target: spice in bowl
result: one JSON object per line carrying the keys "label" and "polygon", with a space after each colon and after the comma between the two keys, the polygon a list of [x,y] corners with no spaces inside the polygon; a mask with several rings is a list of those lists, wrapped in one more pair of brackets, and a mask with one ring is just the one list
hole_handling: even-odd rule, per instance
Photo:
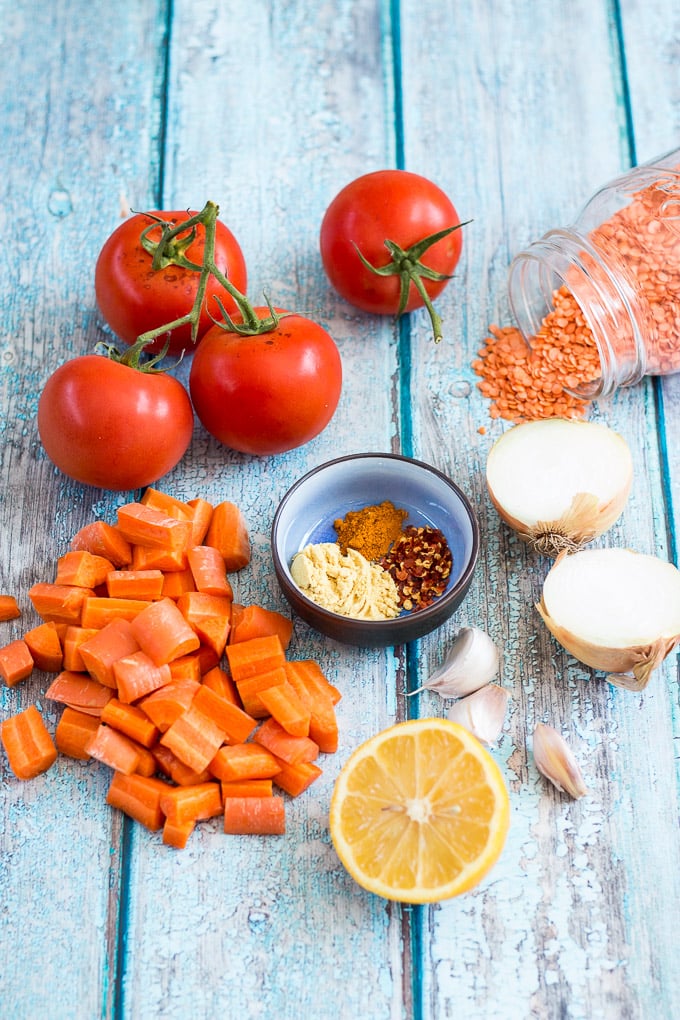
{"label": "spice in bowl", "polygon": [[442,530],[428,526],[405,525],[409,511],[397,507],[390,501],[347,512],[346,517],[333,521],[338,541],[309,544],[296,554],[291,563],[291,576],[302,592],[318,605],[332,612],[358,619],[386,620],[396,618],[402,611],[413,612],[428,606],[445,591],[453,564],[451,551]]}

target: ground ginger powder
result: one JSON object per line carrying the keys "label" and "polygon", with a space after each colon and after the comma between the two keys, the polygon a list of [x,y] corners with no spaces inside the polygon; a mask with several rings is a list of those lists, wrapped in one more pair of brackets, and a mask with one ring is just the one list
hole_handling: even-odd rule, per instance
{"label": "ground ginger powder", "polygon": [[362,554],[350,548],[343,554],[338,544],[333,542],[306,545],[292,560],[291,575],[296,584],[305,595],[321,607],[337,614],[358,619],[382,620],[396,618],[401,611],[396,584],[390,574],[378,564],[369,562]]}
{"label": "ground ginger powder", "polygon": [[355,511],[348,511],[344,518],[335,521],[334,525],[337,535],[337,541],[344,556],[349,549],[354,549],[370,562],[377,561],[385,556],[395,539],[401,534],[404,522],[408,516],[408,511],[398,508],[389,500],[376,505],[371,505]]}

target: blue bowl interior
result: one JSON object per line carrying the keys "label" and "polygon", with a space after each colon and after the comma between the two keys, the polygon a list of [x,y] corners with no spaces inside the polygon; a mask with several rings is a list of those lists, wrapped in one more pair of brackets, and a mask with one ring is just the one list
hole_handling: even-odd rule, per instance
{"label": "blue bowl interior", "polygon": [[440,529],[446,537],[453,556],[453,567],[443,599],[469,570],[475,547],[473,524],[468,503],[455,485],[441,473],[425,464],[396,455],[367,454],[347,457],[325,464],[309,473],[289,490],[277,512],[274,525],[274,541],[282,567],[291,585],[296,586],[290,574],[290,565],[294,555],[309,543],[333,542],[338,539],[333,523],[350,511],[387,500],[409,512],[405,525],[432,526]]}

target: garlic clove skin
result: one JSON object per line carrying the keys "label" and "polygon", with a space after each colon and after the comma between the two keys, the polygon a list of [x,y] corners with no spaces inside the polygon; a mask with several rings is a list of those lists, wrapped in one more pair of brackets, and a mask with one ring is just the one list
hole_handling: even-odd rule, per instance
{"label": "garlic clove skin", "polygon": [[539,722],[534,729],[533,740],[533,756],[538,771],[544,776],[560,791],[576,799],[588,794],[588,789],[585,784],[580,768],[572,751],[562,736],[553,727]]}
{"label": "garlic clove skin", "polygon": [[479,740],[489,746],[495,744],[501,733],[506,713],[509,696],[508,691],[496,684],[489,683],[480,689],[460,699],[449,709],[448,717],[451,721],[461,724]]}
{"label": "garlic clove skin", "polygon": [[415,693],[425,689],[435,691],[443,697],[463,697],[481,688],[490,682],[498,673],[500,662],[500,655],[497,647],[486,632],[476,627],[464,627],[460,631],[441,665]]}

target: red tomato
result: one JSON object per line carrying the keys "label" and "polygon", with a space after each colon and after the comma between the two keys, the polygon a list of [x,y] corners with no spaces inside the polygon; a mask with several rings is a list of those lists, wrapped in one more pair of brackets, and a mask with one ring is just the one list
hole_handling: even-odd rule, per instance
{"label": "red tomato", "polygon": [[[205,335],[194,356],[190,374],[190,391],[195,411],[207,431],[225,445],[243,453],[259,455],[277,454],[303,445],[323,430],[335,412],[341,394],[342,374],[341,360],[335,342],[321,326],[299,315],[282,313],[278,326],[270,332],[245,337],[216,325]],[[257,316],[267,316],[269,309],[257,308]]]}
{"label": "red tomato", "polygon": [[188,393],[178,380],[164,373],[143,372],[100,355],[93,354],[75,358],[63,364],[48,379],[39,399],[37,420],[40,437],[47,455],[62,472],[79,482],[101,488],[120,491],[135,489],[155,482],[175,466],[188,448],[192,435],[194,420]]}
{"label": "red tomato", "polygon": [[[156,271],[152,269],[152,255],[144,249],[140,241],[141,234],[152,222],[148,215],[139,213],[125,220],[108,238],[100,251],[95,270],[95,294],[101,314],[115,334],[128,345],[132,345],[140,334],[161,326],[190,312],[195,301],[200,272],[172,264]],[[246,291],[247,280],[246,266],[240,246],[229,229],[218,220],[216,225],[215,248],[215,264],[242,294]],[[212,297],[218,293],[228,313],[236,310],[235,302],[211,274],[207,282],[206,299],[214,317],[219,315],[219,307]],[[175,329],[170,336],[169,354],[178,354],[186,348],[189,354],[192,348],[189,324]],[[205,239],[205,227],[198,223],[196,238],[186,249],[186,257],[198,266],[202,264]],[[190,210],[153,213],[167,222],[180,223],[195,215]],[[198,339],[213,325],[204,303],[199,322]],[[168,338],[165,334],[146,347],[147,351],[160,352]],[[150,241],[158,242],[162,232],[159,226],[148,234]]]}
{"label": "red tomato", "polygon": [[[375,267],[384,267],[393,259],[385,245],[386,241],[395,242],[407,255],[413,246],[441,230],[461,224],[455,207],[439,187],[422,176],[402,170],[383,170],[361,176],[343,188],[330,204],[323,219],[320,234],[320,246],[323,265],[331,283],[341,296],[357,307],[372,313],[394,315],[400,311],[400,278],[398,271],[388,276],[377,275],[362,264],[356,249]],[[423,266],[447,277],[451,275],[459,259],[462,245],[462,231],[456,228],[443,239],[432,244],[422,255]],[[411,281],[405,306],[401,311],[410,311],[426,303]],[[433,299],[444,289],[448,279],[432,280],[421,276],[428,297]]]}

